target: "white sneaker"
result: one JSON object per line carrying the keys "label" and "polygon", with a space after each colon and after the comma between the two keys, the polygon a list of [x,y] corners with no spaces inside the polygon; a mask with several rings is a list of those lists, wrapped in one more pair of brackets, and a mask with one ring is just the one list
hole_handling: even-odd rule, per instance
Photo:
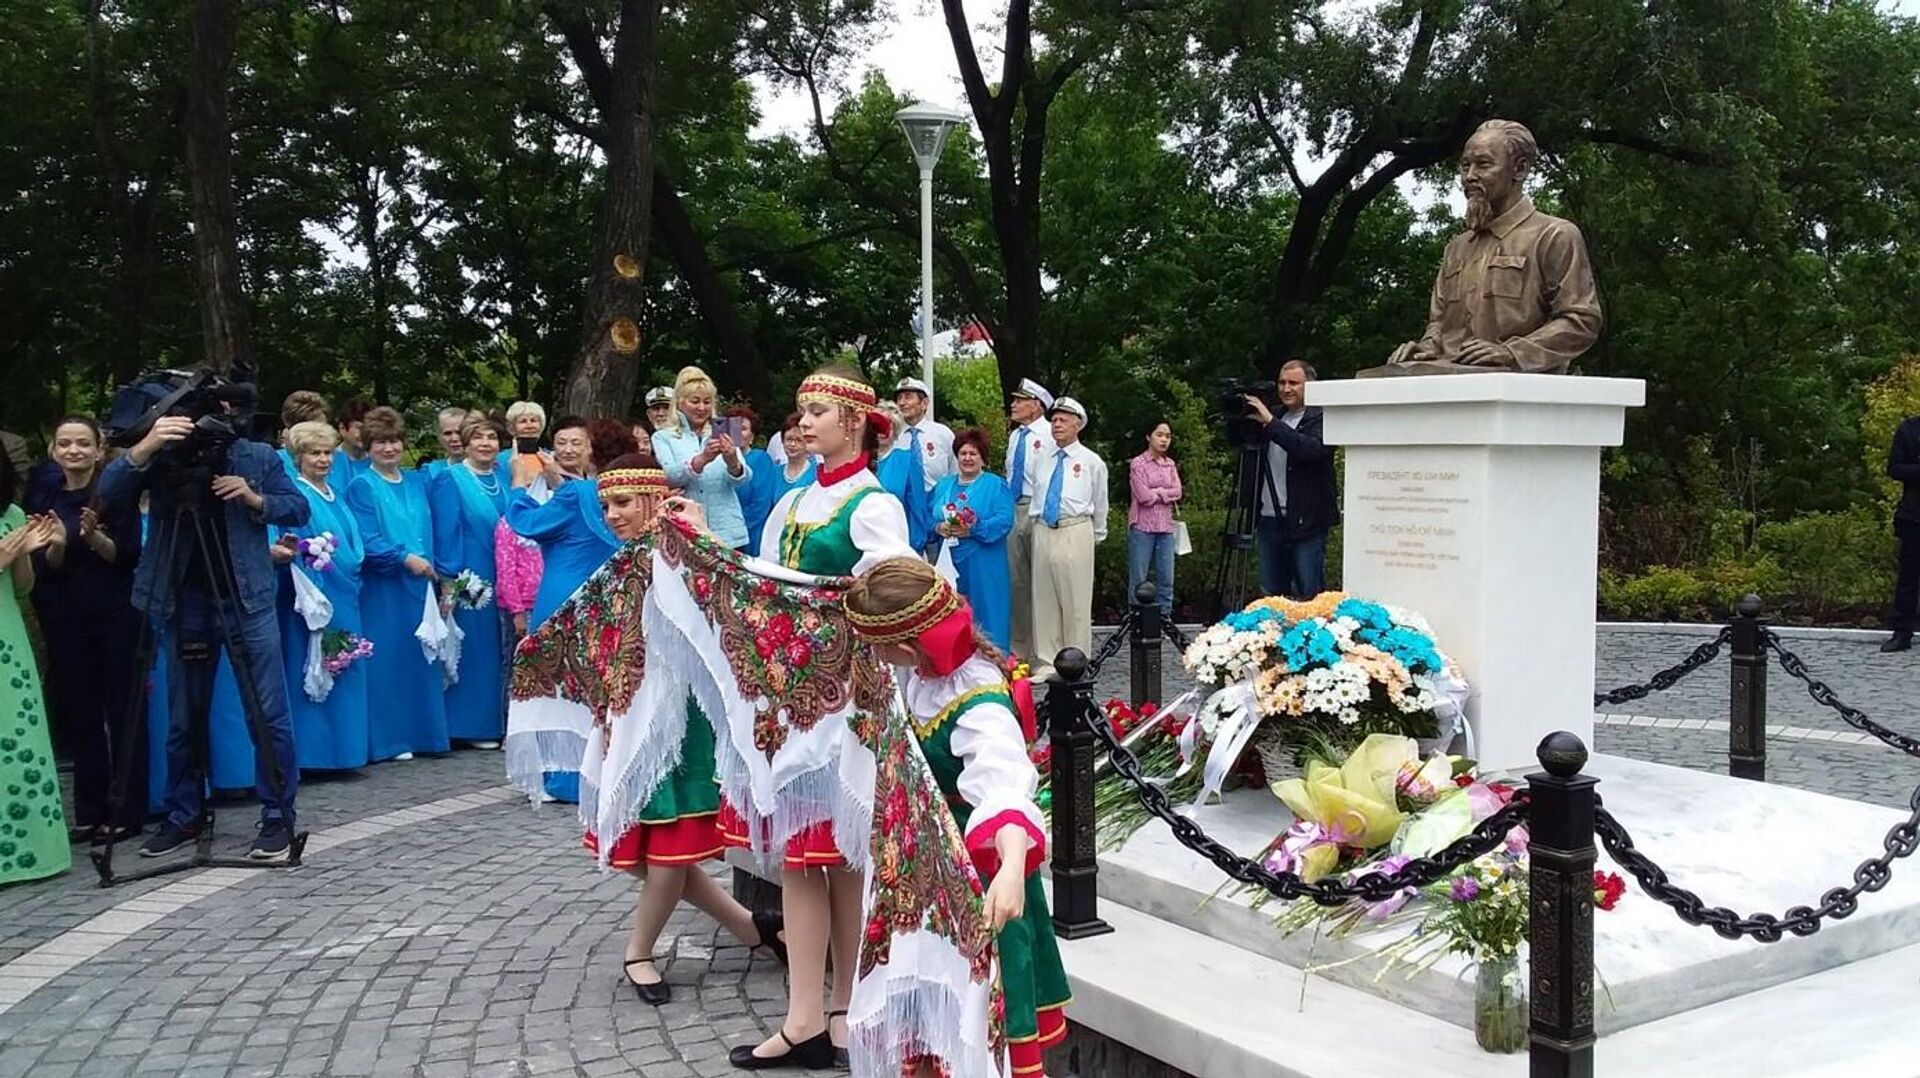
{"label": "white sneaker", "polygon": [[498,750],[501,746],[500,741],[489,740],[472,742],[471,746],[476,749],[487,750]]}
{"label": "white sneaker", "polygon": [[404,752],[391,758],[396,761],[409,761],[415,758],[413,752]]}

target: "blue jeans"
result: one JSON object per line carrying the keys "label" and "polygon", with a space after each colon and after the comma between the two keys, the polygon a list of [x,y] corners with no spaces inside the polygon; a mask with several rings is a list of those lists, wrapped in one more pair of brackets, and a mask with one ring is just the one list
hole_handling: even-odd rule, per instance
{"label": "blue jeans", "polygon": [[[231,604],[222,610],[209,595],[196,589],[183,589],[178,595],[169,653],[169,730],[166,743],[168,783],[164,806],[168,821],[185,829],[197,824],[206,792],[205,755],[208,743],[195,744],[195,718],[206,739],[219,649],[225,649],[237,675],[241,657],[227,640],[224,623],[232,623],[249,664],[247,672],[258,691],[262,722],[271,745],[256,745],[256,790],[262,805],[262,821],[291,816],[299,779],[276,610],[272,607],[250,614]],[[281,788],[275,790],[269,758],[276,764]],[[243,707],[248,703],[244,680],[241,692]]]}
{"label": "blue jeans", "polygon": [[1128,531],[1128,604],[1132,604],[1139,585],[1146,580],[1151,571],[1157,590],[1157,603],[1164,617],[1171,617],[1174,591],[1175,535],[1171,532],[1163,533],[1147,532],[1130,527]]}
{"label": "blue jeans", "polygon": [[1261,588],[1264,594],[1304,600],[1312,598],[1324,590],[1325,578],[1326,532],[1290,539],[1282,537],[1281,520],[1262,515],[1258,520],[1255,536]]}

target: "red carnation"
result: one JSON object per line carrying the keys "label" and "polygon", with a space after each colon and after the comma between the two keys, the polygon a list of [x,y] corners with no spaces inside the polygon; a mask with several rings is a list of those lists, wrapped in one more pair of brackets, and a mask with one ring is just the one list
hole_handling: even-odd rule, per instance
{"label": "red carnation", "polygon": [[762,637],[770,641],[772,646],[776,648],[784,647],[794,636],[794,623],[790,614],[782,612],[771,617],[762,631]]}
{"label": "red carnation", "polygon": [[1610,911],[1614,909],[1625,892],[1626,886],[1622,877],[1618,874],[1595,870],[1594,876],[1594,904],[1600,911]]}
{"label": "red carnation", "polygon": [[771,598],[777,595],[778,591],[778,586],[774,581],[763,579],[758,583],[758,592],[760,596],[767,598]]}

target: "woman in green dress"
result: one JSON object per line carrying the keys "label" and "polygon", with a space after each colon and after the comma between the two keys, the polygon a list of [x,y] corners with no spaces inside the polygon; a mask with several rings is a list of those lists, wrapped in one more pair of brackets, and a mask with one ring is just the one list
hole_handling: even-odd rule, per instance
{"label": "woman in green dress", "polygon": [[41,685],[21,614],[21,603],[33,587],[32,555],[50,544],[56,524],[45,518],[28,518],[16,500],[17,479],[10,462],[0,455],[0,885],[59,875],[70,867],[70,853],[59,786],[46,723]]}

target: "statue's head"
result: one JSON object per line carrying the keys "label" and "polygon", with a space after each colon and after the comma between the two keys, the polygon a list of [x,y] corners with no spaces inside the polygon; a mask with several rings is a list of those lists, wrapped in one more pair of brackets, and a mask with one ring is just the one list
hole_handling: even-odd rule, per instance
{"label": "statue's head", "polygon": [[1522,196],[1524,180],[1539,157],[1537,143],[1528,128],[1514,121],[1495,119],[1483,123],[1467,141],[1460,162],[1461,184],[1468,201],[1467,218],[1469,227],[1476,231],[1484,230]]}

